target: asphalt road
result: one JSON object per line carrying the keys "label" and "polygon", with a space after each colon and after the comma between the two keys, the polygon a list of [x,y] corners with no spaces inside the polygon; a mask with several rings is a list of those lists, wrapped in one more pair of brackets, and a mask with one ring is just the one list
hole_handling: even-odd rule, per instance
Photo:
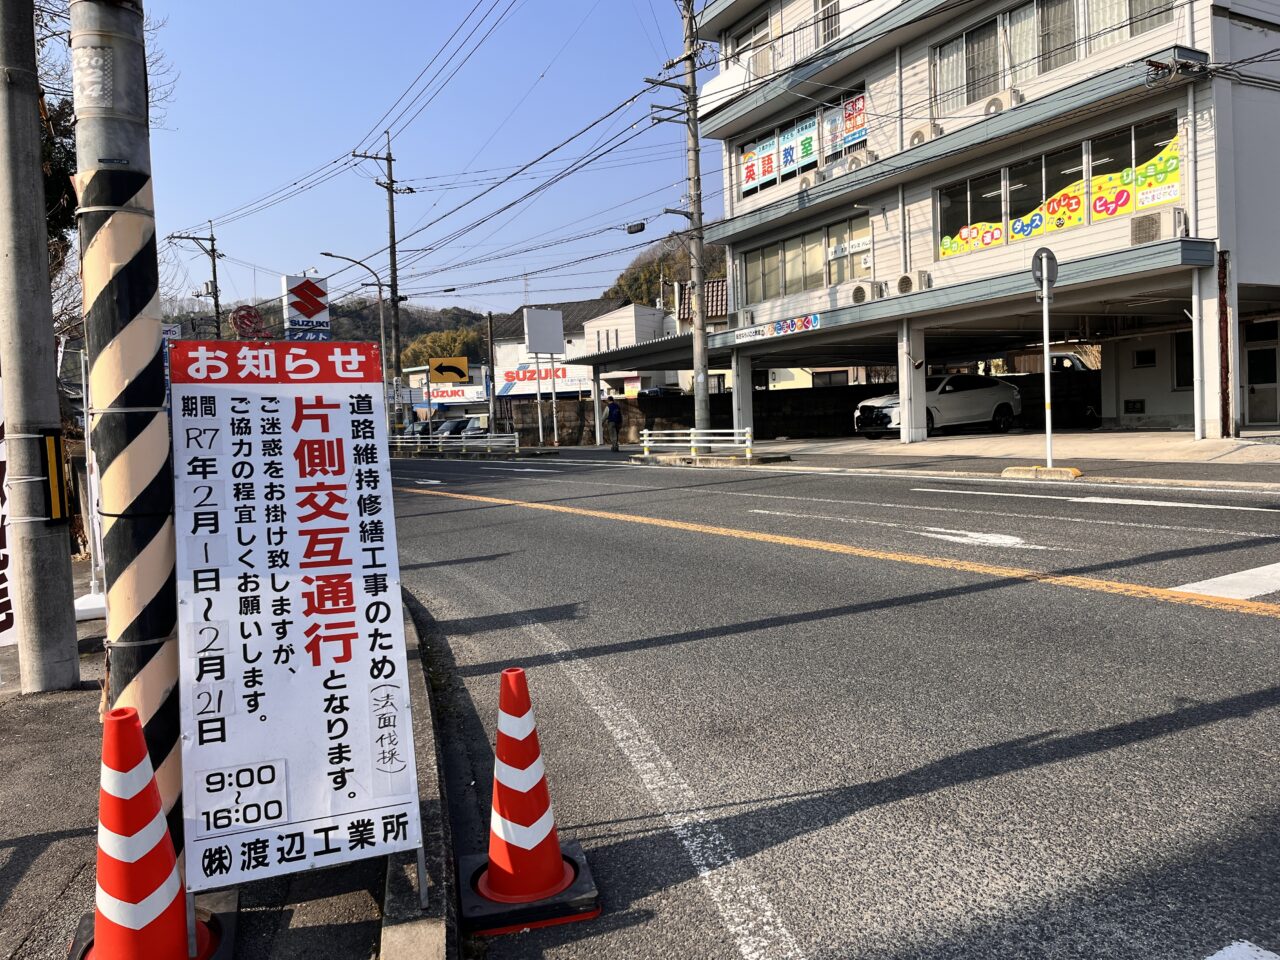
{"label": "asphalt road", "polygon": [[480,949],[492,957],[721,958],[1203,960],[1239,940],[1280,953],[1280,565],[1280,496],[1153,488],[639,467],[541,460],[504,463],[401,461],[395,470],[403,579],[427,646],[445,735],[445,770],[458,853],[485,847],[500,669],[527,667],[560,834],[582,842],[606,900],[600,920],[496,939]]}

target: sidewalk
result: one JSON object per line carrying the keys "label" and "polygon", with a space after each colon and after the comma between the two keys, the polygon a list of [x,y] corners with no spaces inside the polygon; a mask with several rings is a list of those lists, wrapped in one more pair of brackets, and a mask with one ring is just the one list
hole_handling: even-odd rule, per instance
{"label": "sidewalk", "polygon": [[[1088,481],[1181,486],[1214,486],[1280,493],[1280,444],[1253,439],[1196,442],[1185,433],[1080,431],[1054,434],[1055,466],[1076,466]],[[1044,464],[1044,435],[1019,431],[1003,435],[968,433],[946,434],[913,444],[902,444],[893,439],[833,438],[758,441],[753,448],[758,455],[787,455],[791,463],[767,465],[770,470],[799,470],[997,477],[1006,467]],[[553,451],[566,461],[628,462],[641,452],[639,444],[628,444],[618,454],[598,447],[561,447]]]}

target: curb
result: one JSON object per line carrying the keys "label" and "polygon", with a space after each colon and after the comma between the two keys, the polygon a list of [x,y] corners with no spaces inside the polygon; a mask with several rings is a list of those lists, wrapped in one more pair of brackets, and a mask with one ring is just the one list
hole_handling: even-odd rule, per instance
{"label": "curb", "polygon": [[1083,474],[1079,469],[1072,467],[1013,466],[1004,469],[999,476],[1006,479],[1044,480],[1051,481],[1071,481],[1080,478]]}
{"label": "curb", "polygon": [[776,455],[754,456],[749,459],[737,456],[696,456],[685,454],[641,455],[633,455],[628,459],[631,463],[643,465],[691,466],[702,467],[749,467],[755,465],[791,462],[790,455]]}
{"label": "curb", "polygon": [[457,956],[456,938],[450,935],[449,917],[454,899],[451,841],[439,765],[438,732],[422,648],[414,622],[406,609],[404,616],[406,650],[410,657],[410,671],[415,653],[420,673],[411,675],[410,691],[427,880],[427,907],[421,906],[416,851],[388,856],[381,926],[379,960],[443,960]]}

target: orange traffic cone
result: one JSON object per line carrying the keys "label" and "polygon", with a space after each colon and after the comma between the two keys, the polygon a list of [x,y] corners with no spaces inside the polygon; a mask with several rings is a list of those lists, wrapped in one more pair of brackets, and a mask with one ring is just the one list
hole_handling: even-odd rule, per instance
{"label": "orange traffic cone", "polygon": [[[184,960],[189,956],[184,888],[137,711],[131,707],[109,711],[104,722],[98,837],[96,908],[92,943],[76,955],[99,960]],[[197,923],[197,957],[207,960],[218,946],[205,923]]]}
{"label": "orange traffic cone", "polygon": [[523,669],[509,668],[501,676],[493,796],[488,856],[463,857],[461,864],[464,922],[472,932],[495,934],[592,918],[601,912],[599,896],[579,845],[559,843],[526,677]]}

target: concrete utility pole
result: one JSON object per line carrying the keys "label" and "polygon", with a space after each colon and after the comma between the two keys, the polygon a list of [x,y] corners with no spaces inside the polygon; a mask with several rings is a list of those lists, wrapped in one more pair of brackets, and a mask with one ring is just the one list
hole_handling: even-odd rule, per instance
{"label": "concrete utility pole", "polygon": [[399,390],[403,374],[401,358],[400,325],[400,297],[398,291],[398,266],[396,228],[395,197],[397,193],[409,194],[415,192],[412,188],[397,188],[393,168],[394,159],[391,149],[391,134],[386,131],[386,155],[376,155],[352,152],[355,157],[385,162],[386,179],[375,182],[386,190],[388,199],[389,263],[389,286],[391,305],[391,344],[392,366],[396,395],[397,425],[403,422],[402,407]]}
{"label": "concrete utility pole", "polygon": [[656,79],[649,82],[679,90],[684,96],[687,151],[689,210],[668,209],[664,212],[685,216],[689,221],[690,287],[693,345],[694,430],[709,430],[711,425],[709,393],[706,322],[704,298],[704,245],[697,79],[697,56],[699,48],[696,32],[694,0],[680,0],[683,21],[685,45],[683,55],[663,65],[666,70],[684,63],[684,82]]}
{"label": "concrete utility pole", "polygon": [[70,7],[77,160],[82,285],[93,409],[90,426],[101,478],[100,511],[106,584],[108,693],[112,707],[135,707],[142,722],[163,805],[180,860],[183,846],[178,711],[173,483],[164,372],[148,120],[148,92],[142,7],[136,0],[72,0]]}
{"label": "concrete utility pole", "polygon": [[216,239],[213,229],[212,221],[209,221],[209,235],[205,237],[177,234],[172,235],[173,239],[185,240],[195,242],[210,259],[211,265],[211,294],[215,316],[216,339],[222,340],[222,325],[217,267],[218,255],[216,245]]}
{"label": "concrete utility pole", "polygon": [[73,688],[80,680],[68,531],[65,525],[47,523],[61,509],[65,519],[64,489],[57,488],[62,451],[53,326],[49,281],[45,199],[43,184],[33,0],[0,0],[0,373],[3,379],[4,433],[7,454],[8,538],[12,576],[11,596],[18,640],[22,691],[28,693]]}

